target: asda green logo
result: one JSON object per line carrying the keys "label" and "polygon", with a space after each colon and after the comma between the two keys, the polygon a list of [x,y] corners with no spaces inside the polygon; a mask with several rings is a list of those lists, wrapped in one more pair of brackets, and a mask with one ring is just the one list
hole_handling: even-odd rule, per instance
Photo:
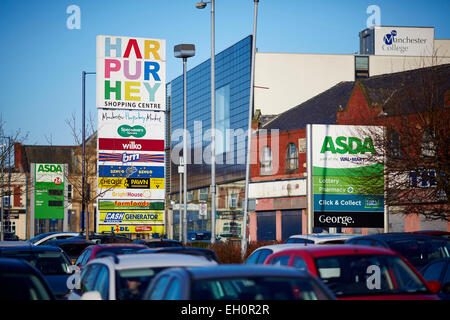
{"label": "asda green logo", "polygon": [[359,138],[355,137],[348,137],[342,136],[336,137],[335,142],[331,136],[326,136],[322,144],[321,153],[324,153],[328,151],[334,154],[347,154],[345,153],[354,154],[364,154],[367,152],[374,154],[376,154],[372,139],[368,137],[363,141]]}
{"label": "asda green logo", "polygon": [[138,138],[143,137],[146,133],[146,131],[144,127],[137,125],[132,127],[132,126],[127,125],[123,125],[118,128],[118,134],[123,137],[128,137],[132,136]]}
{"label": "asda green logo", "polygon": [[62,174],[62,167],[61,165],[49,164],[40,164],[38,167],[37,173],[38,172],[47,172],[45,173],[51,172],[55,173],[57,172],[61,172]]}

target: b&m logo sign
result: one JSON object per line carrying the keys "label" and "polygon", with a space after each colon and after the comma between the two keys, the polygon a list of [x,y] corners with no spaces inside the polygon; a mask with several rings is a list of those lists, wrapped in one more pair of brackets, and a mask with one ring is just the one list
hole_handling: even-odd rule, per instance
{"label": "b&m logo sign", "polygon": [[[104,108],[155,110],[165,110],[165,84],[166,80],[165,69],[166,54],[165,45],[165,40],[111,36],[97,36],[97,108]],[[127,134],[139,134],[135,127],[133,130],[123,131]]]}

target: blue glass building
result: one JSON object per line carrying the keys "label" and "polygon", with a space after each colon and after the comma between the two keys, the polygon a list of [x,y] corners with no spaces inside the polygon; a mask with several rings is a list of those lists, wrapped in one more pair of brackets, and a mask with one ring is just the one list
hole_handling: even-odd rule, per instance
{"label": "blue glass building", "polygon": [[[215,91],[216,163],[216,185],[222,185],[245,180],[246,138],[248,127],[248,120],[250,93],[251,63],[252,36],[250,35],[215,56]],[[207,60],[187,72],[187,126],[190,144],[188,155],[187,184],[189,202],[195,202],[202,201],[202,195],[210,203],[209,187],[211,183],[210,147],[211,111],[211,59]],[[173,158],[168,157],[168,166],[166,172],[167,191],[171,200],[178,202],[179,185],[178,164],[178,154],[182,156],[184,118],[183,111],[183,75],[181,75],[167,84],[167,105],[169,110],[168,125],[168,154],[176,154]],[[218,191],[217,209],[230,207],[228,199],[222,199]],[[174,212],[174,223],[177,223],[177,213]],[[239,197],[234,205],[238,208]],[[192,229],[200,228],[201,224]],[[196,212],[190,214],[195,216]]]}

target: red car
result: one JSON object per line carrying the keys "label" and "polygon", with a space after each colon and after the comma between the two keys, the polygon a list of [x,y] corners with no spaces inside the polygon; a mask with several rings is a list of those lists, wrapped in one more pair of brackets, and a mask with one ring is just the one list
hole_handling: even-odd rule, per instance
{"label": "red car", "polygon": [[135,244],[115,243],[117,244],[109,244],[91,245],[86,248],[80,255],[77,259],[74,264],[75,265],[81,268],[89,262],[95,258],[105,254],[112,253],[116,255],[123,254],[135,253],[136,252],[144,249],[148,249],[147,245]]}
{"label": "red car", "polygon": [[268,257],[265,264],[292,266],[307,271],[320,278],[325,285],[341,300],[351,299],[364,300],[439,300],[436,294],[439,290],[439,284],[431,280],[428,284],[416,269],[404,258],[390,249],[378,247],[362,246],[358,245],[352,246],[345,245],[313,246],[284,250],[273,254]]}

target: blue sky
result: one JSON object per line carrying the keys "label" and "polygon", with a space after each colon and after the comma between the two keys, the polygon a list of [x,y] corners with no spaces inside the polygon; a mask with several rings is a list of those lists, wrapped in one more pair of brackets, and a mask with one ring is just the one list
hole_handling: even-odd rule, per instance
{"label": "blue sky", "polygon": [[[210,58],[210,8],[199,10],[194,7],[197,0],[7,0],[0,0],[0,30],[2,42],[0,53],[1,72],[0,85],[0,111],[6,135],[11,135],[18,130],[30,133],[25,144],[37,144],[70,145],[75,143],[72,133],[66,122],[74,113],[79,130],[81,122],[81,71],[95,71],[95,35],[129,36],[165,39],[167,52],[166,79],[170,81],[182,73],[182,62],[173,57],[173,46],[182,43],[193,43],[196,47],[196,56],[188,60],[188,70]],[[381,25],[404,26],[435,26],[435,38],[450,39],[450,0],[421,1],[413,0],[382,1],[346,0],[339,1],[275,0],[260,0],[258,10],[257,48],[261,52],[279,52],[349,54],[359,51],[359,32],[365,28],[368,17],[366,10],[369,5],[378,5],[381,11]],[[215,48],[217,54],[253,32],[253,0],[216,0]],[[96,118],[95,97],[95,76],[88,74],[86,92],[86,112]],[[66,22],[70,15],[65,10],[71,5],[77,5],[81,11],[81,29],[67,29]]]}

